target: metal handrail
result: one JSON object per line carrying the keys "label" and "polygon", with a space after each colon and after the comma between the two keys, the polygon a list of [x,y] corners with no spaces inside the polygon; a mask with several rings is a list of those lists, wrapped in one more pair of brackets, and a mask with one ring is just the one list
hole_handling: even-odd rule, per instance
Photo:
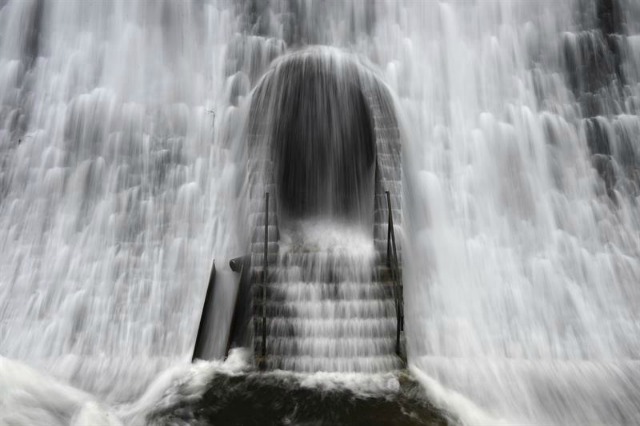
{"label": "metal handrail", "polygon": [[261,349],[263,361],[266,355],[266,339],[267,333],[266,310],[267,286],[268,264],[268,234],[269,212],[269,192],[266,192],[265,209],[264,251],[264,256],[262,276],[262,283],[263,287],[262,292],[262,341]]}
{"label": "metal handrail", "polygon": [[404,317],[402,303],[400,299],[400,274],[396,243],[395,233],[393,221],[393,217],[390,194],[390,191],[385,191],[387,200],[388,216],[387,254],[387,266],[390,267],[392,279],[394,283],[394,295],[397,318],[396,352],[399,357],[401,354],[401,350],[400,337],[401,333],[404,329]]}

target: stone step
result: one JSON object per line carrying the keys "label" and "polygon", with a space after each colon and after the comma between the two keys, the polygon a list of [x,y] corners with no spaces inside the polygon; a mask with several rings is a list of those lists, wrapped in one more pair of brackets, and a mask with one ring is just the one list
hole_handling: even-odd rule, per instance
{"label": "stone step", "polygon": [[[388,241],[385,234],[385,238],[374,238],[374,246],[376,250],[382,254],[383,258],[386,262],[387,249]],[[401,262],[402,258],[401,253],[402,255],[402,244],[400,244],[400,239],[396,233],[396,250],[398,257],[398,261]]]}
{"label": "stone step", "polygon": [[[365,357],[385,355],[392,355],[395,351],[395,335],[377,338],[362,338],[350,337],[346,338],[308,337],[267,337],[266,348],[267,355],[286,356],[313,356],[322,358],[329,357]],[[255,340],[258,347],[261,347],[262,336],[258,335]]]}
{"label": "stone step", "polygon": [[[351,281],[346,285],[361,286],[362,288],[349,287],[345,288],[335,288],[345,283],[333,283],[327,282],[315,284],[321,284],[327,287],[320,290],[311,288],[307,290],[282,288],[282,286],[296,285],[298,283],[280,283],[277,279],[277,272],[270,272],[265,286],[262,281],[262,273],[260,270],[252,271],[253,277],[253,283],[251,287],[252,293],[257,297],[262,297],[262,290],[266,287],[266,296],[269,300],[282,301],[288,298],[296,298],[293,300],[318,300],[322,298],[329,300],[336,300],[340,298],[349,300],[364,299],[376,299],[393,298],[396,284],[394,280],[391,279],[390,272],[384,272],[383,279],[373,282],[357,282]],[[305,287],[311,284],[304,282]],[[400,288],[402,284],[400,280]]]}
{"label": "stone step", "polygon": [[378,161],[378,171],[379,175],[382,180],[401,180],[401,175],[402,173],[401,168],[394,164],[385,164]]}
{"label": "stone step", "polygon": [[[266,306],[266,317],[306,318],[310,319],[323,318],[331,318],[347,320],[358,318],[362,319],[367,318],[396,318],[395,300],[391,298],[376,299],[345,301],[344,300],[307,301],[285,302],[275,302],[267,299]],[[255,317],[261,317],[263,305],[262,298],[254,298],[253,311]]]}
{"label": "stone step", "polygon": [[[249,216],[248,225],[252,228],[261,229],[264,234],[264,228],[266,216],[263,208],[259,210],[252,212]],[[272,212],[270,207],[268,223],[271,226],[269,227],[277,225],[277,215],[273,212]]]}
{"label": "stone step", "polygon": [[[265,235],[265,230],[263,225],[261,226],[254,226],[252,233],[252,243],[264,243]],[[279,229],[277,225],[269,225],[268,230],[268,242],[279,242]]]}
{"label": "stone step", "polygon": [[[262,266],[252,266],[250,271],[251,275],[251,279],[252,287],[262,287],[263,279],[263,270]],[[267,270],[267,279],[266,281],[268,285],[272,283],[277,281],[278,273],[277,268],[273,267],[269,267]]]}
{"label": "stone step", "polygon": [[270,174],[273,170],[274,164],[273,166],[273,161],[263,158],[251,158],[247,160],[246,167],[250,172],[258,174]]}
{"label": "stone step", "polygon": [[[251,262],[252,268],[262,268],[264,261],[264,255],[263,250],[258,250],[251,253]],[[278,255],[277,251],[273,252],[274,251],[268,251],[267,258],[268,268],[276,270],[277,268]]]}
{"label": "stone step", "polygon": [[[386,203],[380,208],[374,210],[374,222],[382,224],[382,223],[387,224],[388,222],[388,210]],[[400,208],[392,208],[393,219],[394,223],[394,227],[402,223],[402,214]]]}
{"label": "stone step", "polygon": [[[331,301],[342,300],[371,300],[390,299],[394,297],[392,280],[382,283],[362,283],[358,282],[326,283],[310,283],[306,282],[284,283],[271,283],[266,286],[266,298],[271,301],[276,302],[314,301],[327,300]],[[255,297],[262,297],[264,286],[258,283],[254,285],[252,290]]]}
{"label": "stone step", "polygon": [[[262,254],[264,259],[264,250],[265,246],[264,241],[262,242],[251,243],[250,249],[252,254]],[[267,242],[267,248],[268,254],[277,254],[279,251],[279,242]]]}
{"label": "stone step", "polygon": [[268,356],[265,361],[267,369],[275,370],[277,369],[310,373],[322,371],[354,372],[367,373],[371,374],[391,371],[402,368],[402,361],[396,355],[380,355],[382,356],[360,357],[355,358],[347,357],[331,357],[323,358],[306,356],[302,357],[280,356]]}
{"label": "stone step", "polygon": [[382,164],[387,166],[391,166],[398,167],[397,165],[399,161],[401,156],[399,150],[395,150],[393,146],[388,144],[384,144],[382,148],[385,151],[379,151],[377,154],[377,160],[378,164]]}
{"label": "stone step", "polygon": [[261,182],[257,180],[249,186],[249,197],[252,199],[265,199],[266,192],[269,192],[270,196],[270,204],[275,201],[276,187],[273,183],[267,182]]}
{"label": "stone step", "polygon": [[[375,131],[377,137],[382,139],[387,143],[389,143],[385,141],[397,141],[400,137],[400,132],[398,127],[390,127],[376,126]],[[379,112],[381,120],[384,116],[382,111]],[[376,120],[376,123],[379,123],[379,120]]]}
{"label": "stone step", "polygon": [[311,336],[341,338],[344,337],[359,337],[366,338],[389,337],[395,338],[397,322],[396,317],[390,318],[357,319],[343,320],[339,320],[323,318],[317,319],[304,319],[296,318],[276,317],[267,319],[267,325],[268,335],[274,337]]}
{"label": "stone step", "polygon": [[402,194],[402,184],[401,180],[391,180],[385,179],[376,183],[376,194],[385,195],[385,191],[389,191],[391,195],[396,194]]}
{"label": "stone step", "polygon": [[[381,209],[388,210],[388,204],[387,197],[385,192],[375,194],[374,205],[376,208]],[[391,203],[392,209],[400,209],[402,204],[402,194],[400,193],[390,192],[389,196]]]}
{"label": "stone step", "polygon": [[293,266],[285,268],[279,268],[277,279],[273,282],[281,282],[279,283],[293,282],[323,283],[335,285],[344,282],[355,282],[363,284],[371,283],[373,276],[369,267],[367,272],[355,273],[347,267],[337,267],[332,269],[318,270],[312,270]]}
{"label": "stone step", "polygon": [[388,284],[389,283],[393,283],[393,275],[392,270],[390,267],[386,266],[377,266],[374,275],[375,280],[379,282]]}
{"label": "stone step", "polygon": [[[264,213],[266,204],[264,193],[262,196],[249,199],[249,211],[256,213]],[[273,215],[276,216],[276,204],[273,198],[274,197],[270,197],[269,206],[269,216]]]}
{"label": "stone step", "polygon": [[[387,220],[376,222],[374,224],[374,239],[383,239],[386,241],[388,237],[388,229],[389,229]],[[393,228],[396,239],[396,246],[400,245],[399,244],[400,238],[402,231],[401,225],[394,222]]]}

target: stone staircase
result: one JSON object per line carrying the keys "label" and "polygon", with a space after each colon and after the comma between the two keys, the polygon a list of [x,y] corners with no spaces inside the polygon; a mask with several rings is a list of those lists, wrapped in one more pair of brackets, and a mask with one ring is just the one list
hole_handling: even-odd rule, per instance
{"label": "stone staircase", "polygon": [[[366,99],[374,130],[376,160],[372,232],[368,231],[369,250],[359,258],[357,253],[315,248],[310,244],[285,247],[278,222],[273,157],[269,155],[268,137],[269,129],[261,119],[262,98],[258,96],[252,116],[256,118],[249,136],[250,156],[250,224],[253,234],[251,246],[252,327],[255,358],[260,368],[299,371],[383,372],[401,367],[405,356],[403,341],[402,246],[402,178],[400,133],[390,92],[378,79],[363,68],[359,70],[359,84]],[[396,251],[388,251],[390,213],[392,217]],[[271,195],[268,204],[265,196],[267,192]]]}
{"label": "stone staircase", "polygon": [[[254,287],[254,319],[255,328],[254,345],[257,358],[264,368],[304,372],[328,371],[333,372],[354,372],[377,373],[401,368],[402,362],[396,353],[396,338],[397,324],[394,286],[389,269],[385,266],[375,267],[377,257],[374,251],[364,255],[358,254],[333,253],[324,251],[290,251],[283,248],[277,272],[270,274],[270,281],[266,288],[260,285]],[[264,308],[267,330],[265,358],[261,356],[263,338],[261,317]]]}

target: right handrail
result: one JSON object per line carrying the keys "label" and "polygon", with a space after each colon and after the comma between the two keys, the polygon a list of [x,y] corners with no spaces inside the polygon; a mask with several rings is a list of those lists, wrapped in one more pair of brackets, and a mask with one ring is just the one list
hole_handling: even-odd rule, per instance
{"label": "right handrail", "polygon": [[266,192],[265,197],[265,213],[264,246],[264,256],[262,276],[262,333],[261,351],[262,355],[262,362],[265,362],[266,350],[267,327],[266,314],[267,283],[268,267],[268,237],[269,215],[269,192]]}
{"label": "right handrail", "polygon": [[390,267],[392,279],[394,283],[394,299],[397,317],[396,354],[401,357],[401,346],[400,337],[404,327],[404,318],[402,304],[400,297],[401,292],[400,287],[400,273],[398,259],[392,209],[391,200],[389,191],[385,191],[387,200],[388,216],[387,254],[387,266]]}

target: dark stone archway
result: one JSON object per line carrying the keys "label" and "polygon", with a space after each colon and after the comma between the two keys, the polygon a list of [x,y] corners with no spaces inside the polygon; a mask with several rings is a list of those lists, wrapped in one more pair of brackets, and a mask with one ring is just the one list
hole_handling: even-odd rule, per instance
{"label": "dark stone archway", "polygon": [[374,124],[359,67],[352,59],[334,52],[318,49],[293,54],[281,60],[264,76],[254,93],[250,120],[256,133],[262,136],[259,149],[266,149],[265,155],[273,164],[273,175],[265,177],[275,184],[280,217],[286,220],[313,217],[350,220],[361,222],[370,217],[375,167],[376,145]]}

